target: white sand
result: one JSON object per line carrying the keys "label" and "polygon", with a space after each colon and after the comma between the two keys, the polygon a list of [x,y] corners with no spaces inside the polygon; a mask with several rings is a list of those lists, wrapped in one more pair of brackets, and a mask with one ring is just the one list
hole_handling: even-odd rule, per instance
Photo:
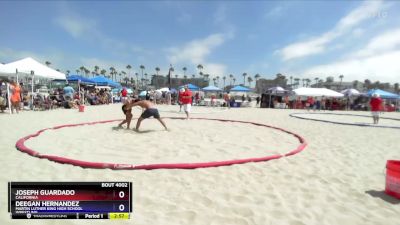
{"label": "white sand", "polygon": [[[400,224],[400,201],[384,196],[385,179],[384,175],[386,159],[400,159],[400,130],[369,127],[345,126],[298,119],[289,117],[289,113],[305,111],[246,108],[225,110],[193,107],[194,117],[218,118],[251,121],[277,126],[291,130],[305,137],[309,144],[303,152],[293,156],[267,162],[253,163],[224,167],[190,170],[117,171],[96,169],[86,169],[35,158],[16,150],[14,146],[17,140],[40,129],[58,125],[123,118],[118,105],[87,107],[84,113],[64,109],[42,112],[24,112],[18,115],[0,114],[1,159],[0,180],[1,224],[23,224],[27,221],[10,220],[7,211],[7,181],[133,181],[133,219],[118,223],[125,224],[285,224],[291,225],[312,224]],[[128,163],[193,162],[212,161],[261,156],[287,152],[298,145],[297,139],[278,131],[248,124],[226,123],[215,121],[192,120],[188,121],[165,119],[171,132],[165,132],[156,120],[145,120],[142,124],[143,133],[112,129],[116,123],[68,128],[45,132],[37,138],[27,141],[26,145],[40,152],[65,156],[81,160]],[[179,107],[160,106],[161,116],[184,116],[173,111]],[[109,223],[108,221],[67,220],[56,224],[86,224]],[[50,220],[36,220],[30,224],[55,224]],[[400,113],[384,113],[386,117],[400,118]],[[134,109],[134,116],[138,116],[140,110]],[[354,113],[370,115],[367,111]],[[132,128],[136,121],[132,121]]]}

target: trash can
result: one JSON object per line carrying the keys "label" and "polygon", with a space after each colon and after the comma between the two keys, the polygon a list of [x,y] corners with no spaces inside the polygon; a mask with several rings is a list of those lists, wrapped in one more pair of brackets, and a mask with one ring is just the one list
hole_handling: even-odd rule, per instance
{"label": "trash can", "polygon": [[386,182],[385,193],[394,197],[400,199],[400,160],[389,160],[387,161],[386,170]]}
{"label": "trash can", "polygon": [[84,110],[85,106],[83,105],[79,105],[78,108],[79,108],[79,112],[84,112]]}

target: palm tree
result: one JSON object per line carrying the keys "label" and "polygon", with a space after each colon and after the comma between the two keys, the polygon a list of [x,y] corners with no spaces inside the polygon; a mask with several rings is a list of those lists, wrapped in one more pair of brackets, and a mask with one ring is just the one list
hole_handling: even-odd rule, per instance
{"label": "palm tree", "polygon": [[[125,77],[123,78],[127,78],[126,76],[126,72],[125,71],[121,71],[121,74]],[[121,80],[121,79],[120,78],[120,80]],[[126,79],[124,79],[124,80],[125,80]],[[129,80],[130,79],[128,79],[128,80]]]}
{"label": "palm tree", "polygon": [[78,69],[76,69],[76,73],[79,74],[80,70]]}
{"label": "palm tree", "polygon": [[249,87],[251,87],[251,82],[253,81],[252,77],[249,76],[247,79],[249,84]]}
{"label": "palm tree", "polygon": [[85,76],[89,77],[88,74],[90,74],[90,70],[89,70],[85,68],[85,70],[84,68]]}
{"label": "palm tree", "polygon": [[255,83],[256,81],[255,87],[257,85],[257,81],[260,77],[261,76],[257,73],[254,77],[255,79]]}
{"label": "palm tree", "polygon": [[290,85],[292,89],[293,87],[293,78],[294,77],[290,76]]}
{"label": "palm tree", "polygon": [[50,67],[49,66],[51,65],[51,62],[47,61],[45,62],[46,66]]}
{"label": "palm tree", "polygon": [[98,74],[99,66],[95,65],[94,67],[94,71],[97,75]]}
{"label": "palm tree", "polygon": [[107,71],[104,69],[103,68],[100,72],[101,75],[102,73],[103,77],[105,75]]}
{"label": "palm tree", "polygon": [[295,83],[296,87],[297,88],[299,84],[300,78],[294,78]]}
{"label": "palm tree", "polygon": [[175,74],[175,78],[177,79],[178,78],[178,74]]}
{"label": "palm tree", "polygon": [[200,71],[199,75],[201,72],[202,74],[203,66],[202,64],[198,64],[197,67],[198,71],[199,69]]}
{"label": "palm tree", "polygon": [[247,75],[247,73],[243,73],[242,76],[244,77],[244,81],[243,86],[245,86],[245,82],[246,80],[245,79]]}
{"label": "palm tree", "polygon": [[229,75],[230,79],[230,86],[232,86],[232,82],[233,76],[232,74]]}
{"label": "palm tree", "polygon": [[171,76],[172,76],[172,72],[174,72],[174,67],[173,69],[172,64],[169,69],[170,73],[169,71],[169,75],[171,72]]}
{"label": "palm tree", "polygon": [[139,77],[138,79],[139,75],[138,73],[135,73],[136,79],[136,87],[138,90],[139,84]]}
{"label": "palm tree", "polygon": [[80,69],[82,76],[84,73],[85,67],[83,66],[82,66],[78,69]]}
{"label": "palm tree", "polygon": [[233,86],[235,84],[236,78],[233,78]]}
{"label": "palm tree", "polygon": [[144,65],[140,65],[140,68],[142,72],[141,79],[142,83],[141,84],[143,87],[143,72],[145,68],[145,66]]}
{"label": "palm tree", "polygon": [[192,74],[192,75],[193,80],[196,76],[195,74]]}
{"label": "palm tree", "polygon": [[148,74],[146,73],[144,74],[145,78],[145,82],[146,90],[147,88]]}
{"label": "palm tree", "polygon": [[129,79],[128,77],[124,77],[123,81],[124,81],[127,86]]}
{"label": "palm tree", "polygon": [[306,87],[309,87],[311,82],[312,81],[308,78],[306,78]]}
{"label": "palm tree", "polygon": [[216,84],[217,88],[219,85],[219,81],[220,77],[218,76],[216,77],[217,85]]}
{"label": "palm tree", "polygon": [[115,81],[117,81],[117,75],[118,73],[116,69],[114,69],[113,74],[115,77]]}
{"label": "palm tree", "polygon": [[223,76],[222,80],[223,78],[223,92],[225,90],[225,86],[226,76]]}
{"label": "palm tree", "polygon": [[158,67],[155,68],[157,76],[159,75],[160,68]]}
{"label": "palm tree", "polygon": [[185,67],[182,68],[184,75],[185,77],[187,69],[186,67]]}
{"label": "palm tree", "polygon": [[113,77],[115,70],[115,68],[114,67],[111,67],[109,68],[110,72],[111,78],[113,81]]}
{"label": "palm tree", "polygon": [[324,80],[320,79],[318,81],[318,87],[322,87],[323,81]]}
{"label": "palm tree", "polygon": [[130,79],[131,75],[131,70],[132,66],[128,64],[126,67],[126,68],[128,71],[128,76]]}
{"label": "palm tree", "polygon": [[71,70],[66,70],[67,77],[68,75],[69,77],[70,71]]}
{"label": "palm tree", "polygon": [[217,86],[216,82],[216,78],[214,76],[213,81],[214,86]]}
{"label": "palm tree", "polygon": [[344,75],[341,75],[339,76],[340,80],[340,88],[342,86],[342,82]]}
{"label": "palm tree", "polygon": [[319,79],[317,76],[315,79],[314,77],[315,83],[316,84],[317,84]]}
{"label": "palm tree", "polygon": [[203,72],[199,72],[200,77],[204,78],[202,79],[204,80],[205,79],[204,76]]}

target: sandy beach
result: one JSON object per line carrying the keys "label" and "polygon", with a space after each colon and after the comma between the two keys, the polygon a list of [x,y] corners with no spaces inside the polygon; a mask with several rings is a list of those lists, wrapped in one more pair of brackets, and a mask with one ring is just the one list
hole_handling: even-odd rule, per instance
{"label": "sandy beach", "polygon": [[[400,201],[384,195],[386,159],[400,159],[400,129],[348,126],[292,118],[288,114],[307,111],[297,110],[248,108],[235,108],[223,110],[217,108],[193,107],[193,117],[215,118],[255,122],[280,127],[294,132],[304,137],[308,144],[305,150],[293,156],[265,162],[243,164],[223,167],[188,170],[129,170],[87,169],[36,158],[16,150],[15,144],[18,139],[45,128],[61,125],[123,118],[120,104],[100,106],[88,106],[82,114],[76,110],[59,109],[39,112],[22,112],[17,115],[0,114],[0,131],[2,155],[1,159],[0,180],[1,224],[21,224],[27,221],[11,220],[7,212],[7,181],[133,181],[133,211],[131,220],[117,222],[123,224],[273,224],[296,225],[349,224],[353,225],[384,224],[400,224]],[[36,138],[26,142],[27,146],[40,152],[88,161],[139,164],[185,162],[202,162],[266,156],[276,154],[285,154],[299,145],[298,140],[292,136],[274,129],[245,124],[203,120],[174,120],[165,118],[165,122],[171,131],[164,131],[161,125],[153,119],[142,121],[141,133],[116,128],[118,122],[74,127],[48,131]],[[158,106],[162,117],[185,116],[178,112],[179,106]],[[109,221],[58,220],[56,224],[105,224]],[[319,119],[323,117],[332,120],[352,121],[353,117],[335,117],[331,115],[314,115]],[[400,119],[400,113],[384,113],[384,117]],[[30,224],[55,224],[50,220],[36,220]],[[400,122],[381,120],[382,124],[388,124],[400,126]],[[355,118],[357,122],[370,123],[373,119]],[[370,112],[339,112],[360,115],[370,115]],[[136,119],[140,114],[140,109],[134,108],[132,112]],[[131,127],[137,122],[133,119]]]}

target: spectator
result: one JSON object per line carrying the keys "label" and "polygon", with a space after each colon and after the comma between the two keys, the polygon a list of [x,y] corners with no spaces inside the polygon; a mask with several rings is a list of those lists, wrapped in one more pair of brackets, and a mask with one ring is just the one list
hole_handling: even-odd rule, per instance
{"label": "spectator", "polygon": [[190,117],[189,115],[190,113],[192,101],[192,92],[189,90],[187,85],[186,84],[184,88],[185,90],[182,94],[182,103],[184,107],[184,110],[186,114],[188,120]]}
{"label": "spectator", "polygon": [[64,99],[68,100],[72,100],[73,99],[73,95],[75,91],[74,90],[69,84],[65,84],[67,85],[63,88],[64,95]]}
{"label": "spectator", "polygon": [[124,105],[126,103],[127,99],[127,97],[128,93],[126,88],[124,87],[121,91],[121,101]]}
{"label": "spectator", "polygon": [[379,114],[382,108],[382,103],[383,101],[378,94],[375,93],[371,99],[370,101],[371,111],[373,119],[373,123],[376,124],[380,123],[379,122]]}

